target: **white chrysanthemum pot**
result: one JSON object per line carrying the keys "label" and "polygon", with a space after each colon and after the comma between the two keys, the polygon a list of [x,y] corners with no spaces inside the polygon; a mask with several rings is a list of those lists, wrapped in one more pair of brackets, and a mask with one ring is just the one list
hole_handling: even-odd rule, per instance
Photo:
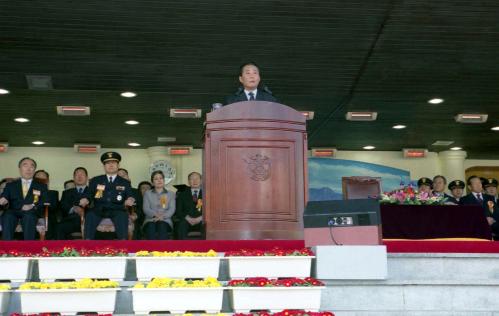
{"label": "white chrysanthemum pot", "polygon": [[135,257],[137,277],[139,281],[148,281],[156,277],[181,278],[202,278],[213,277],[218,278],[221,257]]}
{"label": "white chrysanthemum pot", "polygon": [[21,308],[21,313],[41,313],[43,312],[58,313],[69,315],[73,315],[79,312],[95,312],[105,314],[110,314],[114,312],[117,292],[119,288],[111,288],[107,289],[68,289],[46,290],[20,290],[16,291],[20,294]]}
{"label": "white chrysanthemum pot", "polygon": [[322,286],[314,286],[312,287],[230,287],[232,308],[237,313],[247,313],[251,310],[269,310],[272,312],[277,312],[286,309],[297,309],[311,311],[319,311],[321,302],[321,291],[326,287]]}
{"label": "white chrysanthemum pot", "polygon": [[9,304],[9,302],[11,294],[11,290],[0,290],[0,313],[3,314],[7,312]]}
{"label": "white chrysanthemum pot", "polygon": [[5,280],[9,280],[12,282],[25,282],[28,278],[31,257],[5,257],[0,259],[0,279]]}
{"label": "white chrysanthemum pot", "polygon": [[224,287],[213,287],[209,288],[135,288],[131,289],[133,296],[133,309],[135,314],[148,314],[152,311],[168,311],[174,314],[182,314],[189,310],[204,311],[211,314],[220,312],[222,308],[223,292]]}
{"label": "white chrysanthemum pot", "polygon": [[121,257],[44,257],[38,258],[39,273],[39,277],[42,282],[52,282],[57,279],[74,279],[78,280],[86,278],[97,279],[108,279],[114,281],[121,281],[125,279],[127,257],[119,256]]}
{"label": "white chrysanthemum pot", "polygon": [[231,279],[240,279],[250,277],[260,277],[273,278],[294,277],[301,278],[310,277],[311,271],[312,260],[315,256],[235,256],[233,257],[226,257],[229,262],[229,275]]}

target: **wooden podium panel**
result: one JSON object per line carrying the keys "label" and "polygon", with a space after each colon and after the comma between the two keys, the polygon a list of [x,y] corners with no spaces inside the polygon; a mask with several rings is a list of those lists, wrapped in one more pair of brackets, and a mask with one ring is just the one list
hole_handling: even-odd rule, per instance
{"label": "wooden podium panel", "polygon": [[205,216],[208,239],[301,239],[303,235],[303,214],[306,198],[306,155],[307,151],[305,121],[302,114],[286,106],[268,102],[239,102],[208,114],[205,137],[204,164]]}

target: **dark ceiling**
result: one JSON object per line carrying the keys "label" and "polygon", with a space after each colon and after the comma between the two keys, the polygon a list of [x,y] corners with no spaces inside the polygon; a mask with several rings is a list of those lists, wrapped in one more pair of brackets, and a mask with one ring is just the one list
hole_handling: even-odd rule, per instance
{"label": "dark ceiling", "polygon": [[[499,133],[489,129],[499,124],[499,0],[472,1],[454,0],[368,1],[294,0],[212,1],[120,0],[54,1],[0,0],[0,87],[12,91],[7,95],[0,95],[0,141],[8,141],[11,146],[31,146],[31,140],[42,139],[49,146],[69,147],[78,142],[98,142],[104,147],[126,147],[131,140],[140,143],[142,148],[158,145],[157,136],[174,136],[177,144],[201,145],[202,119],[172,119],[167,115],[170,107],[200,107],[208,111],[211,104],[236,91],[238,66],[244,61],[255,60],[262,68],[262,78],[281,102],[297,109],[315,111],[315,118],[308,125],[310,147],[334,146],[341,150],[361,150],[364,145],[375,145],[377,150],[399,150],[406,147],[424,147],[434,152],[449,149],[430,145],[437,140],[454,140],[453,146],[461,146],[473,158],[499,158]],[[90,105],[92,116],[81,118],[56,116],[56,105]],[[26,78],[30,74],[52,76],[53,90],[39,91],[28,89]],[[345,112],[368,109],[379,113],[377,122],[345,122]],[[453,117],[459,113],[487,113],[490,119],[484,124],[465,125],[456,123]],[[131,99],[120,97],[120,91],[133,90],[139,95]],[[428,104],[427,99],[440,96],[445,102],[439,105]],[[29,124],[15,123],[12,118],[21,116],[31,119]],[[131,126],[123,124],[126,119],[139,120],[141,125]],[[390,128],[395,124],[405,124],[408,128],[397,131]]]}

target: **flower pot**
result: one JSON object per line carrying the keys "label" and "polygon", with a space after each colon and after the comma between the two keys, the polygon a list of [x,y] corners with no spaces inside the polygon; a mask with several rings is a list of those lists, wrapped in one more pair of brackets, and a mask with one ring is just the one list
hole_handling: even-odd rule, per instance
{"label": "flower pot", "polygon": [[321,291],[326,287],[320,286],[315,286],[311,287],[230,287],[232,307],[235,313],[247,313],[251,310],[262,310],[267,309],[274,313],[285,309],[296,309],[312,311],[319,311],[321,302]]}
{"label": "flower pot", "polygon": [[30,266],[31,257],[5,257],[0,259],[0,280],[9,280],[12,282],[23,282],[27,280]]}
{"label": "flower pot", "polygon": [[113,312],[115,307],[116,295],[119,288],[108,288],[104,289],[69,289],[47,290],[17,290],[20,295],[21,307],[21,313],[38,313],[47,312],[73,315],[79,312],[95,312],[108,314]]}
{"label": "flower pot", "polygon": [[139,281],[148,281],[155,277],[184,278],[204,278],[211,277],[218,278],[221,257],[135,257],[136,265],[136,273]]}
{"label": "flower pot", "polygon": [[11,292],[11,290],[0,290],[0,314],[2,314],[6,313],[8,309]]}
{"label": "flower pot", "polygon": [[229,275],[231,279],[235,279],[251,277],[281,278],[286,277],[297,277],[302,278],[309,277],[311,273],[311,263],[314,256],[235,256],[233,257],[226,257],[229,261]]}
{"label": "flower pot", "polygon": [[224,288],[220,287],[214,288],[135,288],[131,289],[133,296],[133,309],[135,314],[148,314],[152,311],[169,311],[173,314],[182,314],[189,310],[204,311],[207,313],[216,313],[220,312],[222,308],[223,292]]}
{"label": "flower pot", "polygon": [[44,282],[51,282],[57,279],[74,279],[79,280],[84,278],[101,279],[106,278],[113,281],[122,281],[125,277],[127,257],[43,257],[38,259],[39,271],[39,278]]}

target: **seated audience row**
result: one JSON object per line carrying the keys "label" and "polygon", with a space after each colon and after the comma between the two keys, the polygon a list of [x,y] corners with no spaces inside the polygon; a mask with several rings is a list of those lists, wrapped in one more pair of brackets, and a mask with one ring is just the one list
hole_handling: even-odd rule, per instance
{"label": "seated audience row", "polygon": [[49,173],[43,170],[36,171],[37,166],[34,159],[27,157],[20,159],[19,166],[20,179],[4,179],[0,185],[0,205],[3,211],[2,218],[2,236],[4,240],[12,240],[18,224],[21,225],[25,240],[33,240],[36,236],[36,225],[45,207],[49,208],[46,239],[67,239],[78,234],[86,239],[96,239],[97,229],[103,219],[107,218],[111,220],[117,239],[125,239],[130,236],[129,227],[134,227],[133,237],[137,239],[170,239],[174,238],[185,239],[190,231],[195,230],[202,231],[202,201],[201,174],[193,171],[188,177],[190,187],[183,191],[175,193],[165,188],[164,174],[160,171],[155,171],[151,176],[151,183],[144,181],[139,184],[139,189],[132,188],[127,170],[119,167],[121,156],[115,152],[107,152],[100,157],[105,174],[89,179],[87,170],[83,167],[77,167],[73,173],[73,179],[65,182],[65,189],[59,202],[58,192],[49,190]]}

